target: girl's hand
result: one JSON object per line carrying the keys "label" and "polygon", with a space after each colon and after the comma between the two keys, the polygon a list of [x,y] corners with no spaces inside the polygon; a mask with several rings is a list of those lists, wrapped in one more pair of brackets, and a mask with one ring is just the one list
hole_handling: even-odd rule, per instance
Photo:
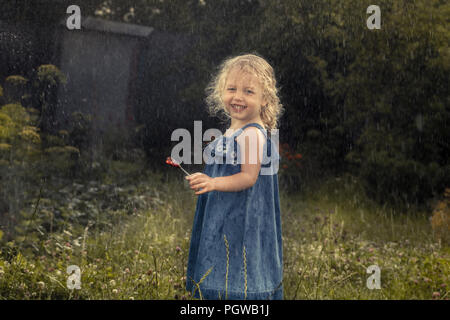
{"label": "girl's hand", "polygon": [[[186,178],[189,182],[191,189],[192,189],[196,190],[195,194],[198,195],[215,190],[215,186],[214,179],[205,174],[197,172],[186,177]],[[197,190],[200,189],[202,190]]]}

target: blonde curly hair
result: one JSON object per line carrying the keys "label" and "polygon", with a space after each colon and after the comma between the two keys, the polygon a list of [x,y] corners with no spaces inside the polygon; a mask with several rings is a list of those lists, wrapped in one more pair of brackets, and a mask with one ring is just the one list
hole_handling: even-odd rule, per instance
{"label": "blonde curly hair", "polygon": [[278,96],[278,91],[274,71],[268,62],[263,58],[254,54],[246,54],[226,59],[220,66],[219,71],[209,84],[205,90],[207,94],[206,101],[209,112],[212,116],[217,116],[230,120],[231,118],[223,102],[222,97],[227,77],[230,71],[236,67],[243,71],[248,72],[256,77],[259,81],[263,88],[263,96],[267,102],[267,105],[263,106],[261,110],[261,119],[264,124],[265,128],[269,130],[278,128],[278,120],[283,112],[283,107]]}

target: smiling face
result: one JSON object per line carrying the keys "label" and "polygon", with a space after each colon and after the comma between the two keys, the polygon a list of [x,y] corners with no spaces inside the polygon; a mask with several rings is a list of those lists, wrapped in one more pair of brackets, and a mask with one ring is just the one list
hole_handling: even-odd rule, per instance
{"label": "smiling face", "polygon": [[256,76],[239,68],[232,68],[229,73],[226,80],[224,90],[222,96],[222,100],[225,107],[232,119],[231,128],[239,128],[248,123],[256,122],[262,124],[260,116],[262,106],[266,104],[263,94],[263,89]]}

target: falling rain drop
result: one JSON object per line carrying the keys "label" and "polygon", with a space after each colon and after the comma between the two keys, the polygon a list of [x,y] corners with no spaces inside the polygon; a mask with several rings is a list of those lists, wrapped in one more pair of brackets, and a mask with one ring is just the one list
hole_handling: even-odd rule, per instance
{"label": "falling rain drop", "polygon": [[422,114],[418,114],[415,119],[417,129],[420,131],[424,130],[423,129],[423,118]]}

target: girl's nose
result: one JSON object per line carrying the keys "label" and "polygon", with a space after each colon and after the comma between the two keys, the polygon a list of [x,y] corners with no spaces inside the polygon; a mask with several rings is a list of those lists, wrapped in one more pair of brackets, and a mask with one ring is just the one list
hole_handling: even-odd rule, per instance
{"label": "girl's nose", "polygon": [[242,101],[242,93],[240,91],[236,91],[233,97],[233,100],[236,101]]}

